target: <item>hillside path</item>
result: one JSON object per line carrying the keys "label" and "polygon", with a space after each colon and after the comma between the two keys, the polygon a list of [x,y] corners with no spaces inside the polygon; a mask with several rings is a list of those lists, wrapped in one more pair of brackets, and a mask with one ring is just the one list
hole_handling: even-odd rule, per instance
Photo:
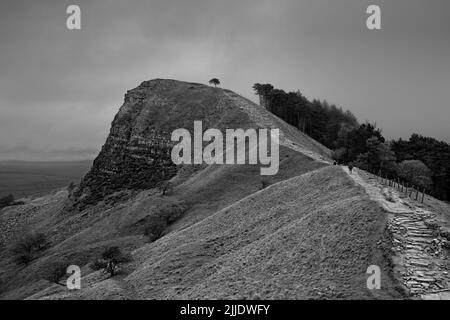
{"label": "hillside path", "polygon": [[404,285],[412,295],[423,299],[444,300],[450,300],[450,277],[448,271],[448,256],[444,247],[446,239],[441,237],[436,226],[436,214],[419,207],[412,200],[402,197],[397,189],[380,184],[373,175],[355,168],[351,174],[347,166],[341,168],[352,178],[354,182],[363,187],[371,199],[375,201],[388,212],[388,227],[393,237],[392,249],[395,268],[398,272]]}

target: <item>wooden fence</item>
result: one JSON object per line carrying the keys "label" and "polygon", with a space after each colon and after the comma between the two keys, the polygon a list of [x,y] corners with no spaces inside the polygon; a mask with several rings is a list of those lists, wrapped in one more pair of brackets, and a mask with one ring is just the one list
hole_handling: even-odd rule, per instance
{"label": "wooden fence", "polygon": [[410,198],[420,202],[424,203],[426,192],[425,194],[426,188],[421,188],[410,183],[400,180],[398,177],[393,179],[387,177],[387,175],[383,174],[381,170],[377,172],[373,171],[367,171],[371,174],[376,177],[377,181],[387,186],[395,188],[399,191],[403,193]]}

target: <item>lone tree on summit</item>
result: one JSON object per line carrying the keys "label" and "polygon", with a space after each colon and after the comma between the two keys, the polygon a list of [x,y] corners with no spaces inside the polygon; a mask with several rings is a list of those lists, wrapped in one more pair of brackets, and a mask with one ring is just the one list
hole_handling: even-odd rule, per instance
{"label": "lone tree on summit", "polygon": [[210,84],[215,86],[215,87],[220,84],[220,83],[219,79],[215,78],[214,78],[210,80],[209,83]]}

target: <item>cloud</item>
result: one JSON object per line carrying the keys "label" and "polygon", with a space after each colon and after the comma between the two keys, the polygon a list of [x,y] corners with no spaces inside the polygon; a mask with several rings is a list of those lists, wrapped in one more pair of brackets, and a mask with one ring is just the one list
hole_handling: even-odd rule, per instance
{"label": "cloud", "polygon": [[[156,78],[171,78],[204,83],[212,77],[219,77],[224,86],[255,100],[251,87],[254,82],[268,82],[287,90],[301,90],[307,97],[326,99],[351,110],[362,120],[376,121],[388,137],[406,137],[419,129],[425,134],[450,141],[450,133],[445,119],[450,118],[449,92],[445,85],[450,83],[450,46],[448,39],[450,28],[445,14],[450,10],[449,1],[433,0],[427,3],[417,0],[379,1],[382,11],[382,32],[374,33],[365,29],[365,9],[370,1],[342,0],[338,1],[258,0],[227,1],[205,0],[177,1],[173,0],[99,1],[78,1],[82,10],[82,31],[70,31],[65,28],[65,9],[72,1],[18,1],[0,3],[0,147],[33,146],[30,150],[16,151],[23,158],[41,155],[47,158],[69,148],[98,150],[107,136],[110,123],[122,102],[124,93],[145,80]],[[35,150],[50,150],[47,156]]]}

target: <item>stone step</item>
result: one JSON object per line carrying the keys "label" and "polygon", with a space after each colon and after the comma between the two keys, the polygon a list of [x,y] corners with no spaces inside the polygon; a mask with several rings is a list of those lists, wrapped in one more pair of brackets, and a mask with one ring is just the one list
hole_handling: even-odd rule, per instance
{"label": "stone step", "polygon": [[408,253],[406,253],[405,256],[406,259],[412,260],[423,261],[427,261],[429,257],[423,254],[414,254],[412,255]]}
{"label": "stone step", "polygon": [[405,255],[406,257],[421,256],[426,256],[423,252],[422,250],[412,249],[406,249],[405,251]]}
{"label": "stone step", "polygon": [[412,232],[418,232],[420,233],[422,232],[429,233],[433,231],[427,228],[423,228],[411,227],[407,227],[407,231]]}
{"label": "stone step", "polygon": [[426,244],[418,242],[415,242],[407,241],[406,244],[409,245],[415,246],[417,250],[424,251],[426,250],[428,246]]}
{"label": "stone step", "polygon": [[433,233],[423,233],[411,232],[407,232],[406,236],[419,237],[430,238],[434,238]]}
{"label": "stone step", "polygon": [[421,252],[423,251],[423,248],[420,246],[410,244],[406,244],[406,248],[409,249],[413,249],[417,250]]}
{"label": "stone step", "polygon": [[407,238],[406,240],[405,238],[405,243],[408,244],[417,245],[423,248],[426,248],[430,246],[431,244],[431,242],[422,241],[419,239],[415,239]]}
{"label": "stone step", "polygon": [[419,282],[432,283],[437,281],[437,279],[424,277],[418,277],[414,279]]}
{"label": "stone step", "polygon": [[407,229],[411,231],[424,232],[432,232],[432,230],[431,230],[425,226],[419,226],[416,225],[412,226],[407,226]]}
{"label": "stone step", "polygon": [[432,240],[428,239],[429,238],[412,237],[406,237],[407,241],[407,242],[414,243],[412,242],[421,243],[427,245],[428,245],[432,243]]}
{"label": "stone step", "polygon": [[420,266],[426,267],[430,266],[431,263],[425,260],[414,259],[410,259],[410,264]]}

